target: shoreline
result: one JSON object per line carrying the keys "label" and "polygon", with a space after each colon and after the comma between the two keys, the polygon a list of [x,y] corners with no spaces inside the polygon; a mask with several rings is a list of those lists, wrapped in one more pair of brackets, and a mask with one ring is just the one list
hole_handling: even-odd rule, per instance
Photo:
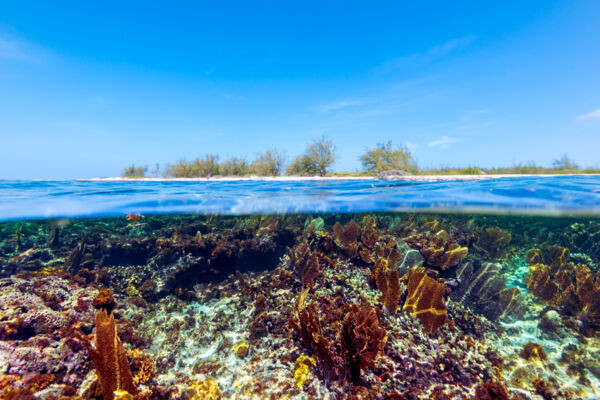
{"label": "shoreline", "polygon": [[576,176],[600,176],[600,174],[516,174],[487,175],[412,175],[400,176],[390,179],[378,179],[372,176],[360,176],[348,177],[330,176],[326,177],[312,176],[308,177],[298,176],[262,177],[257,176],[241,177],[215,177],[173,178],[147,177],[137,178],[115,177],[83,178],[75,179],[75,181],[113,182],[161,182],[165,181],[184,182],[221,182],[244,181],[279,181],[283,182],[304,181],[336,181],[359,180],[367,181],[376,180],[401,181],[427,182],[446,181],[475,181],[506,178],[539,177]]}

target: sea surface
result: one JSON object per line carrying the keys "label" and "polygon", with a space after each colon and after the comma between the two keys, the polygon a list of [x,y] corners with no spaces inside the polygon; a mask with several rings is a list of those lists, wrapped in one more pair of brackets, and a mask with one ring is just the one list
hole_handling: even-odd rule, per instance
{"label": "sea surface", "polygon": [[164,214],[173,213],[231,214],[272,213],[427,211],[469,212],[467,211],[559,214],[563,213],[596,214],[600,211],[600,176],[554,176],[550,177],[531,177],[503,178],[472,181],[415,182],[411,181],[361,180],[319,181],[118,181],[14,181],[0,180],[0,219],[112,216],[133,213]]}
{"label": "sea surface", "polygon": [[408,400],[425,399],[539,399],[600,399],[600,176],[557,176],[433,182],[365,180],[315,181],[0,181],[0,399],[128,399],[145,400],[290,399]]}

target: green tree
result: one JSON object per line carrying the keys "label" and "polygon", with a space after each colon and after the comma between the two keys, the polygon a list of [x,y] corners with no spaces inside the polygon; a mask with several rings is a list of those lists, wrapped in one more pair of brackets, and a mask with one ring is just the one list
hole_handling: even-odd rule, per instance
{"label": "green tree", "polygon": [[376,174],[383,171],[392,170],[403,170],[409,172],[417,172],[417,166],[408,147],[405,145],[393,146],[391,139],[386,143],[378,143],[374,149],[368,150],[365,154],[360,157],[363,167],[367,172]]}
{"label": "green tree", "polygon": [[148,170],[148,166],[142,166],[136,167],[136,166],[132,164],[132,165],[126,168],[122,171],[121,176],[124,177],[133,178],[144,177]]}
{"label": "green tree", "polygon": [[278,151],[274,149],[270,149],[262,153],[258,154],[256,159],[252,162],[251,167],[251,171],[255,174],[261,176],[278,176],[282,174],[283,169],[285,162],[285,156]]}
{"label": "green tree", "polygon": [[150,171],[150,175],[153,177],[158,177],[163,173],[162,171],[159,163],[156,163],[154,168],[151,170]]}
{"label": "green tree", "polygon": [[553,169],[558,170],[578,170],[579,166],[576,164],[574,160],[570,159],[567,155],[568,154],[563,154],[563,156],[559,159],[557,159],[553,160]]}
{"label": "green tree", "polygon": [[201,158],[197,158],[192,162],[188,162],[184,160],[180,160],[175,164],[170,166],[169,171],[169,175],[176,177],[209,177],[217,175],[219,172],[218,155],[212,154],[207,154]]}
{"label": "green tree", "polygon": [[194,171],[193,164],[182,159],[180,159],[177,163],[168,166],[167,175],[178,178],[187,178],[194,177]]}
{"label": "green tree", "polygon": [[335,162],[335,155],[336,148],[332,141],[322,137],[322,138],[313,142],[302,155],[299,155],[289,167],[287,171],[288,175],[313,175],[326,176],[328,168]]}
{"label": "green tree", "polygon": [[219,167],[219,174],[226,176],[247,176],[250,172],[250,168],[246,159],[239,157],[233,157],[223,162]]}
{"label": "green tree", "polygon": [[306,155],[301,155],[296,157],[292,163],[287,167],[286,172],[287,175],[317,175],[317,172],[315,166],[309,159]]}

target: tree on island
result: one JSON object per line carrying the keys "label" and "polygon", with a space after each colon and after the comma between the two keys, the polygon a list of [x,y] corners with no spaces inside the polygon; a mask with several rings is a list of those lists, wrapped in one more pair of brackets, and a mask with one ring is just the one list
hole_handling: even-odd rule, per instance
{"label": "tree on island", "polygon": [[218,169],[220,175],[227,176],[245,176],[251,173],[250,167],[246,159],[242,157],[232,157],[220,164]]}
{"label": "tree on island", "polygon": [[392,170],[401,170],[409,172],[416,172],[418,169],[417,165],[410,151],[406,145],[393,146],[391,139],[386,143],[378,143],[374,149],[368,150],[365,154],[360,157],[363,167],[367,172],[375,174],[385,171]]}
{"label": "tree on island", "polygon": [[148,170],[148,166],[142,166],[136,167],[133,163],[132,165],[124,169],[121,174],[122,177],[133,178],[135,178],[144,177]]}
{"label": "tree on island", "polygon": [[256,159],[252,163],[250,167],[252,173],[261,176],[279,176],[282,174],[285,163],[285,156],[275,149],[270,149],[262,153],[258,154]]}
{"label": "tree on island", "polygon": [[288,175],[318,175],[324,177],[327,173],[327,168],[333,164],[335,160],[335,155],[336,148],[332,141],[322,137],[322,138],[313,142],[302,155],[298,156],[286,171]]}
{"label": "tree on island", "polygon": [[568,154],[563,154],[563,156],[559,159],[554,159],[552,165],[553,165],[553,169],[558,170],[564,171],[569,170],[578,170],[579,166],[576,164],[574,160],[570,159],[567,155]]}
{"label": "tree on island", "polygon": [[181,160],[177,163],[169,167],[168,175],[175,177],[184,177],[188,178],[193,177],[211,177],[219,174],[219,166],[218,162],[219,156],[214,154],[207,154],[201,158],[197,158],[192,162],[190,163],[184,160]]}

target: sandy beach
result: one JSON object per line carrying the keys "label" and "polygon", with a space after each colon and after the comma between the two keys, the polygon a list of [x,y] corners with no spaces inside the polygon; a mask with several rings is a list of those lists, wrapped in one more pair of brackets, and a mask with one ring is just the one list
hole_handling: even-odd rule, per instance
{"label": "sandy beach", "polygon": [[[194,178],[169,178],[151,177],[135,178],[113,177],[88,178],[76,179],[76,181],[103,181],[116,182],[139,181],[197,181],[201,182],[212,181],[283,181],[332,181],[361,180],[365,181],[378,179],[376,177],[366,176],[343,177],[337,176],[320,177],[318,176],[290,176],[270,177],[250,176],[248,177],[214,177],[204,178],[200,177]],[[482,174],[480,175],[409,175],[396,177],[392,179],[384,179],[392,181],[411,181],[424,182],[447,181],[474,181],[505,178],[534,177],[580,176],[600,176],[599,174],[542,174],[532,175],[512,174],[496,175]]]}

